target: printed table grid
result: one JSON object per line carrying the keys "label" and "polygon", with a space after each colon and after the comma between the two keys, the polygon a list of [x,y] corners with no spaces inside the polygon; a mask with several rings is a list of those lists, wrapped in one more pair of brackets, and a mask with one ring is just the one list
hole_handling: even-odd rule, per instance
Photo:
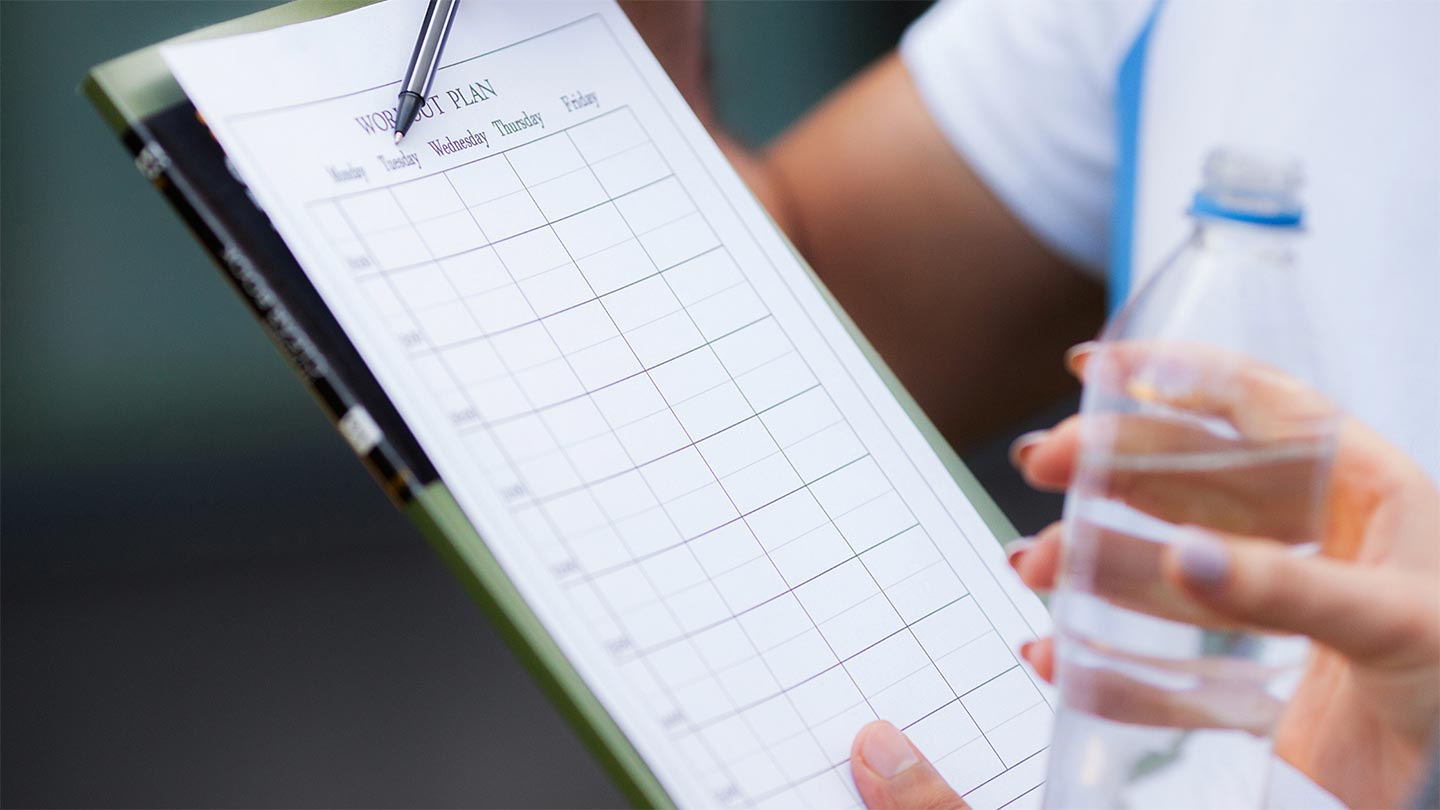
{"label": "printed table grid", "polygon": [[[516,232],[495,240],[495,244],[515,240],[545,229],[557,223],[574,218],[670,179],[671,175],[665,175],[637,187],[618,194],[614,198],[604,199],[561,217],[552,222],[547,222]],[[458,258],[493,245],[488,243],[483,245],[429,258],[424,261],[380,269],[366,270],[355,274],[356,279],[367,279],[383,273],[399,273],[429,264]],[[438,224],[449,220],[457,211],[397,226],[391,226],[371,233],[381,236],[424,225]],[[503,157],[498,153],[478,160],[486,160]],[[371,192],[355,192],[352,196]],[[659,224],[656,229],[670,223]],[[585,255],[578,258],[585,259],[591,256]],[[511,147],[517,149],[524,147]]]}
{"label": "printed table grid", "polygon": [[[714,762],[718,766],[714,769],[719,772],[724,778],[724,783],[732,786],[736,784],[734,777],[728,771],[726,767],[726,763],[719,757],[715,751],[711,750],[706,752],[710,761]],[[612,623],[618,621],[618,615],[612,606],[602,597],[598,600],[602,606],[608,618]],[[545,510],[541,509],[542,513],[550,524],[550,529],[556,536],[562,546],[568,545],[565,540],[555,528],[552,515],[545,514]],[[649,670],[650,677],[658,682],[655,672],[649,666],[648,660],[642,658],[642,662],[646,665]],[[719,795],[732,792],[730,788],[721,786]],[[711,774],[706,771],[702,771],[696,774],[702,778],[708,778]],[[611,646],[612,651],[617,652],[623,651],[624,646]],[[513,467],[514,463],[512,459],[506,458],[505,461],[506,465]],[[447,369],[447,373],[451,374],[452,378],[454,374],[453,370]],[[363,242],[365,240],[357,235],[357,240]],[[506,452],[502,449],[499,451],[503,454]],[[738,792],[734,793],[738,797]]]}
{"label": "printed table grid", "polygon": [[[951,707],[960,707],[1001,766],[1009,767],[989,738],[1014,718],[980,729],[965,700],[1019,667],[1011,652],[1007,668],[961,690],[915,629],[965,599],[964,583],[913,515],[778,325],[764,338],[747,336],[773,318],[745,276],[696,294],[669,276],[710,255],[735,262],[685,187],[625,107],[428,177],[312,203],[312,213],[381,314],[400,326],[396,340],[426,373],[433,394],[452,402],[451,420],[489,456],[480,460],[531,538],[530,546],[579,605],[601,606],[590,618],[617,661],[639,663],[664,726],[699,745],[697,774],[710,780],[717,800],[737,804],[785,795],[809,804],[802,787],[844,770],[849,741],[840,750],[833,732],[882,715],[875,700],[903,703],[910,678],[930,679],[937,701],[903,724],[907,729]],[[751,750],[730,748],[710,730],[737,719],[744,734],[761,739],[750,713],[778,699],[799,719],[801,730]],[[852,668],[872,649],[905,638],[921,655],[900,678],[863,687]],[[745,618],[783,600],[797,606],[798,631],[768,647],[757,640]],[[558,436],[552,415],[579,402],[595,409],[604,431],[573,444]],[[648,500],[637,514],[612,514],[595,494],[599,487],[632,477]],[[923,613],[895,595],[945,572],[959,594]],[[483,256],[495,258],[492,285],[466,296],[445,262]],[[473,165],[502,178],[501,162],[519,187],[489,200],[475,197],[456,173]],[[647,392],[661,409],[614,418],[596,402],[627,386]],[[582,353],[609,344],[623,373],[586,386]],[[573,545],[586,533],[604,531],[618,560],[589,570]],[[760,381],[771,367],[805,370],[806,385],[770,403]],[[434,224],[467,231],[466,218],[480,241],[439,255],[423,229]],[[588,129],[606,116],[611,134],[632,122],[641,139],[599,155]],[[736,686],[719,675],[743,667],[775,685],[737,706]],[[488,330],[473,299],[504,297],[522,316]],[[603,315],[588,343],[567,333],[561,319],[586,308]],[[701,664],[678,682],[654,660],[673,647]],[[531,372],[555,375],[562,396],[541,399],[516,381]],[[679,600],[698,594],[710,596],[711,621],[689,628]],[[663,163],[634,178],[603,162],[652,153]],[[638,549],[630,528],[643,515],[670,540]],[[488,207],[500,200],[519,208],[527,199],[540,219],[512,223]],[[620,266],[591,261],[629,245],[635,277],[606,275]],[[487,386],[504,387],[514,406],[486,417],[494,402],[478,395]],[[796,531],[789,513],[766,521],[787,502],[821,522]],[[440,177],[453,195],[416,195],[402,187]],[[662,592],[664,576],[682,570],[699,580],[677,591]],[[717,633],[733,635],[735,660],[714,661]],[[570,292],[532,280],[569,272]],[[703,366],[714,376],[702,386],[681,368]],[[438,341],[439,329],[464,329],[467,318],[473,332]],[[707,233],[716,242],[689,256],[691,241]],[[574,518],[592,510],[596,525],[576,531]],[[724,321],[736,308],[759,317],[737,324]],[[745,558],[721,561],[738,543],[750,549]],[[473,378],[469,359],[487,366],[486,376]],[[908,557],[888,551],[906,535]],[[805,644],[799,659],[777,652]],[[544,140],[545,161],[529,159]],[[807,425],[811,413],[835,416]],[[823,805],[844,795],[821,792]],[[667,243],[665,229],[685,231]],[[797,775],[795,762],[815,765]],[[855,800],[847,778],[839,786]]]}
{"label": "printed table grid", "polygon": [[[720,755],[721,752],[713,745],[706,745],[712,755],[718,758],[721,771],[727,773],[731,780],[731,786],[734,790],[726,789],[722,790],[720,796],[728,796],[733,795],[737,800],[743,793],[739,786],[739,781],[733,776],[732,769],[735,763]],[[575,148],[576,154],[581,154],[581,158],[592,175],[595,179],[598,186],[605,187],[605,183],[601,182],[599,176],[595,172],[594,166],[590,164],[589,160],[584,157],[569,130],[566,130],[564,133],[571,146]],[[630,224],[627,219],[625,224],[630,237],[639,242],[643,232],[637,232]],[[571,247],[562,240],[560,240],[567,256],[572,262],[578,265],[578,261],[572,252]],[[672,528],[679,530],[675,516],[667,510],[664,509],[662,504],[662,510],[666,515]],[[626,345],[630,352],[635,355],[636,360],[639,361],[639,356],[629,339],[622,334],[621,339]],[[646,233],[652,232],[664,227],[671,222],[679,221],[680,217],[668,219],[663,223],[655,225]],[[615,320],[615,313],[610,307],[602,304],[602,309],[603,307],[618,331],[619,325]],[[634,456],[629,448],[622,448],[627,461],[632,465],[636,464]],[[659,502],[659,498],[655,490],[655,485],[647,479],[645,479],[647,489],[649,489],[651,495]],[[642,576],[646,580],[648,585],[653,589],[655,584],[650,574],[641,567]],[[665,611],[670,617],[672,621],[676,618],[670,603],[666,602],[663,605]],[[653,257],[651,257],[652,269],[655,271],[653,275],[660,275],[659,267],[662,265],[655,262]],[[707,659],[706,664],[706,669],[712,679],[715,679],[715,672],[711,664]],[[599,297],[596,291],[587,277],[586,281],[587,285],[591,287],[590,291],[593,296]],[[615,427],[602,412],[602,417],[611,428],[613,433]],[[775,760],[773,755],[767,750],[767,754],[775,765],[779,765],[778,760]],[[634,328],[637,330],[642,328],[647,324],[654,321],[647,321],[639,324]],[[693,732],[695,726],[694,719],[690,718],[688,725]],[[675,694],[666,694],[673,705]],[[648,369],[644,371],[648,379],[652,372]],[[670,405],[667,401],[673,416],[674,410],[674,405]],[[563,446],[561,449],[562,454],[569,454]],[[615,200],[617,198],[612,198],[610,205],[616,205]],[[571,466],[574,467],[574,459],[570,457]],[[750,726],[749,731],[753,734],[755,729]],[[745,722],[748,727],[751,724],[747,718]],[[648,657],[642,656],[642,660],[649,661]],[[567,365],[570,363],[568,355],[566,361]],[[550,226],[553,230],[555,226],[552,222]],[[546,507],[541,507],[541,512],[545,511]],[[624,219],[624,214],[621,212],[621,218]],[[507,155],[505,160],[509,161],[510,159]],[[527,185],[527,193],[531,192]],[[623,240],[616,244],[624,244]],[[650,379],[651,384],[654,385],[653,379]],[[595,251],[595,255],[602,251]],[[693,447],[694,442],[692,438],[691,443]],[[646,250],[647,257],[650,251]],[[716,484],[720,483],[717,477]],[[642,367],[646,364],[640,363]],[[616,210],[620,210],[617,205]],[[612,524],[611,529],[615,528]],[[601,250],[609,249],[608,247]],[[669,176],[673,176],[672,172]],[[604,189],[608,192],[608,188]],[[705,658],[702,654],[701,658]]]}

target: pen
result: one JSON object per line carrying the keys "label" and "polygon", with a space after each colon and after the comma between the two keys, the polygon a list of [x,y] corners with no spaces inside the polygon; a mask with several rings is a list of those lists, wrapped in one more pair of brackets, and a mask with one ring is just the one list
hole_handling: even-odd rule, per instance
{"label": "pen", "polygon": [[440,55],[457,9],[459,0],[430,0],[412,56],[399,92],[395,121],[395,143],[399,143],[408,131],[421,107],[425,104],[434,76],[439,64]]}

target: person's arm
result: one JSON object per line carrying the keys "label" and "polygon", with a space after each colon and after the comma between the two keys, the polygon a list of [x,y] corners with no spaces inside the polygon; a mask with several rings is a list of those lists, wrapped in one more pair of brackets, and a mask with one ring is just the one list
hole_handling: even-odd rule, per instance
{"label": "person's arm", "polygon": [[1074,388],[1059,361],[1065,347],[1094,334],[1103,318],[1103,292],[1099,286],[1046,248],[983,184],[937,128],[901,60],[893,53],[845,85],[763,151],[746,151],[717,124],[709,99],[703,47],[703,5],[683,2],[638,2],[626,6],[634,22],[747,183],[944,434],[955,443],[982,436]]}

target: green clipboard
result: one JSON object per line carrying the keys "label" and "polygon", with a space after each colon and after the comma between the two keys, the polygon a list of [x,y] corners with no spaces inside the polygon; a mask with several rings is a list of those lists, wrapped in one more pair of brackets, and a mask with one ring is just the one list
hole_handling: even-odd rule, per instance
{"label": "green clipboard", "polygon": [[[220,266],[224,274],[389,495],[422,532],[624,792],[637,806],[670,807],[675,804],[658,778],[531,609],[403,426],[336,324],[323,313],[298,266],[235,178],[224,178],[223,157],[162,60],[158,44],[95,66],[80,88],[130,150],[141,173],[159,188]],[[801,265],[997,538],[1007,541],[1018,533],[802,258]],[[376,0],[295,0],[289,3],[187,34],[173,42],[253,32],[342,13]],[[378,441],[358,435],[347,419],[358,407],[375,416],[386,437]]]}

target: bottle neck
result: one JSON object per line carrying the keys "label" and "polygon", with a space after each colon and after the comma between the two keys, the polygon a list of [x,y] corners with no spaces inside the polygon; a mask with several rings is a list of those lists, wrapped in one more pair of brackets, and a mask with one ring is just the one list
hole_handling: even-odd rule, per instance
{"label": "bottle neck", "polygon": [[1211,254],[1224,254],[1243,257],[1266,264],[1287,267],[1293,264],[1295,238],[1302,232],[1298,227],[1280,227],[1242,222],[1222,218],[1196,217],[1193,241]]}

